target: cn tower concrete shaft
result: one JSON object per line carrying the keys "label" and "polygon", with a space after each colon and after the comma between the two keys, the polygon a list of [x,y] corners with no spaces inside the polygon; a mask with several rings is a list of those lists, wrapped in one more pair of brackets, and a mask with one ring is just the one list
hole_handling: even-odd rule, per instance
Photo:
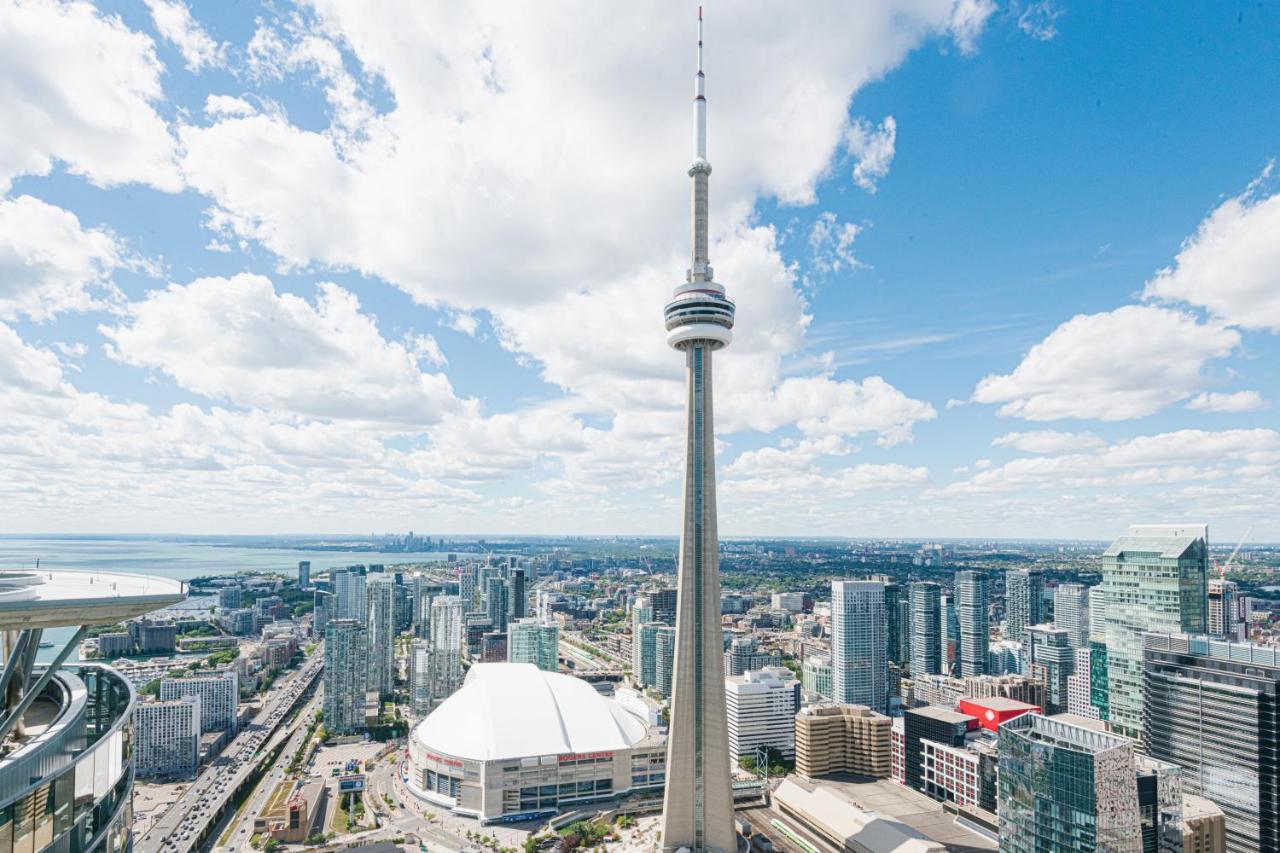
{"label": "cn tower concrete shaft", "polygon": [[702,23],[699,9],[698,36],[698,67],[695,85],[695,158],[687,173],[692,179],[692,262],[684,284],[678,287],[664,311],[669,345],[685,354],[687,371],[687,423],[683,521],[680,540],[675,650],[662,831],[663,850],[734,852],[736,848],[725,698],[720,599],[713,415],[713,353],[730,343],[736,308],[714,276],[708,257],[708,219],[710,163],[706,160],[706,107],[702,61]]}

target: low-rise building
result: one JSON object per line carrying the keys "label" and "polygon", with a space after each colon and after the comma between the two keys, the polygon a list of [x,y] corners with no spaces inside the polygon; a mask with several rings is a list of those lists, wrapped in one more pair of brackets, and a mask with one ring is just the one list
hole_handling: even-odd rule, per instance
{"label": "low-rise building", "polygon": [[796,772],[802,776],[812,778],[835,773],[846,773],[887,778],[891,772],[891,719],[864,706],[824,704],[805,707],[795,717]]}

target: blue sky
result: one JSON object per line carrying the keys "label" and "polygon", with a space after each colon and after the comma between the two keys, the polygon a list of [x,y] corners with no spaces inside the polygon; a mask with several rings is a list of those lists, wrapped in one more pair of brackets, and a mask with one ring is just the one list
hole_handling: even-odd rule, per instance
{"label": "blue sky", "polygon": [[[107,3],[0,3],[0,110],[13,119],[0,137],[0,492],[9,531],[252,532],[356,531],[666,533],[675,531],[681,463],[681,356],[662,346],[661,305],[686,264],[693,8],[677,17],[668,4],[455,7],[315,0],[295,6],[123,0]],[[740,308],[735,344],[716,359],[722,528],[724,535],[1111,537],[1130,522],[1207,521],[1217,538],[1280,539],[1276,362],[1280,315],[1280,180],[1270,169],[1280,147],[1280,12],[1260,5],[1175,4],[1154,15],[1134,4],[907,0],[861,4],[813,3],[785,14],[766,2],[707,6],[714,265]]]}

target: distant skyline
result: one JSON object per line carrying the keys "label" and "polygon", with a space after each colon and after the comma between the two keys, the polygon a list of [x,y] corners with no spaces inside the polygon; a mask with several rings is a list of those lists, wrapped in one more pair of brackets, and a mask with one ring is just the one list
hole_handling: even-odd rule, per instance
{"label": "distant skyline", "polygon": [[[182,0],[0,3],[0,280],[0,533],[302,534],[354,530],[486,535],[677,535],[683,427],[682,361],[666,347],[660,309],[687,266],[690,15],[667,4],[403,4],[346,2],[183,4]],[[1168,6],[1157,17],[1129,7],[1046,0],[919,0],[779,7],[762,1],[706,5],[713,178],[711,263],[739,306],[734,344],[716,359],[721,537],[1112,540],[1136,522],[1207,522],[1213,544],[1280,541],[1280,181],[1272,162],[1280,153],[1280,10],[1259,5]]]}

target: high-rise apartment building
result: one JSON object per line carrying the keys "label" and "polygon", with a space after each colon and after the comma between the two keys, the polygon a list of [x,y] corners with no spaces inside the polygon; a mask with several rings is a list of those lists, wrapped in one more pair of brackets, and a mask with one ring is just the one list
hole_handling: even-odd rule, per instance
{"label": "high-rise apartment building", "polygon": [[1235,643],[1199,635],[1149,633],[1144,638],[1143,746],[1149,756],[1181,767],[1183,787],[1188,792],[1211,799],[1225,814],[1227,846],[1232,853],[1257,853],[1280,850],[1280,649],[1248,643]]}
{"label": "high-rise apartment building", "polygon": [[[333,606],[333,597],[328,591],[313,590],[312,629],[312,635],[317,638],[323,638],[326,623],[331,614]],[[233,631],[232,633],[241,633]]]}
{"label": "high-rise apartment building", "polygon": [[395,586],[393,577],[385,573],[369,576],[366,587],[369,613],[367,624],[367,635],[369,646],[368,657],[369,675],[365,690],[378,692],[381,697],[389,697],[394,693],[396,668],[395,661]]}
{"label": "high-rise apartment building", "polygon": [[[934,582],[918,582],[911,585],[909,591],[911,618],[911,632],[910,667],[912,675],[941,674],[941,657],[940,653],[942,632],[941,587]],[[833,678],[835,668],[833,659]]]}
{"label": "high-rise apartment building", "polygon": [[300,590],[305,590],[310,588],[310,570],[311,566],[310,561],[299,561],[298,566],[298,586]]}
{"label": "high-rise apartment building", "polygon": [[134,715],[134,754],[137,776],[144,778],[179,779],[193,776],[198,768],[201,728],[199,696],[193,695],[170,701],[144,702],[136,707]]}
{"label": "high-rise apartment building", "polygon": [[1135,525],[1105,551],[1102,558],[1107,614],[1106,650],[1108,666],[1109,718],[1112,729],[1135,738],[1142,734],[1142,634],[1147,633],[1203,633],[1206,629],[1207,527],[1203,525]]}
{"label": "high-rise apartment building", "polygon": [[202,732],[227,731],[234,735],[237,725],[237,710],[239,698],[239,680],[237,670],[229,669],[217,675],[182,678],[163,678],[160,683],[160,699],[164,701],[176,700],[188,696],[200,697],[200,719]]}
{"label": "high-rise apartment building", "polygon": [[944,591],[940,597],[940,616],[941,632],[939,653],[941,670],[945,675],[954,673],[955,657],[958,650],[959,628],[954,597],[952,593]]}
{"label": "high-rise apartment building", "polygon": [[496,576],[486,577],[485,588],[485,610],[492,630],[499,632],[506,630],[510,614],[510,587],[506,578]]}
{"label": "high-rise apartment building", "polygon": [[800,684],[788,668],[782,667],[771,667],[760,670],[749,671],[741,676],[725,678],[726,714],[730,755],[735,758],[754,754],[762,747],[777,750],[784,759],[791,760],[795,755],[795,717],[800,708]]}
{"label": "high-rise apartment building", "polygon": [[508,603],[508,621],[523,619],[527,616],[527,604],[526,575],[524,569],[512,568],[507,578],[508,591],[507,595]]}
{"label": "high-rise apartment building", "polygon": [[353,568],[342,570],[335,570],[330,573],[330,578],[333,595],[333,609],[330,618],[353,619],[364,625],[368,617],[368,606],[366,588],[366,576]]}
{"label": "high-rise apartment building", "polygon": [[431,618],[430,641],[431,653],[430,664],[431,704],[436,706],[458,689],[462,685],[463,616],[463,599],[453,596],[439,596],[434,599],[431,606]]}
{"label": "high-rise apartment building", "polygon": [[883,583],[876,581],[833,581],[830,624],[831,636],[831,697],[838,703],[863,705],[881,713],[887,711],[888,693],[887,641]]}
{"label": "high-rise apartment building", "polygon": [[716,498],[712,366],[714,353],[731,342],[736,307],[716,280],[708,256],[708,190],[711,167],[706,158],[706,106],[702,65],[701,11],[698,26],[698,68],[695,91],[696,155],[688,173],[692,180],[692,258],[686,277],[664,309],[668,344],[683,353],[686,363],[687,418],[683,514],[678,565],[679,610],[676,620],[676,646],[661,834],[664,849],[732,853],[737,846],[734,828],[727,729],[724,700]]}
{"label": "high-rise apartment building", "polygon": [[886,626],[886,636],[887,656],[888,660],[901,666],[907,663],[907,658],[902,656],[903,644],[900,614],[900,604],[903,600],[903,588],[898,584],[882,577],[871,578],[879,581],[884,585],[884,606]]}
{"label": "high-rise apartment building", "polygon": [[508,628],[507,657],[508,662],[532,663],[542,670],[549,672],[558,672],[558,651],[559,629],[554,623],[546,623],[534,618],[524,618],[511,623]]}
{"label": "high-rise apartment building", "polygon": [[987,673],[989,643],[987,578],[984,573],[966,570],[957,572],[955,578],[955,597],[959,636],[956,654],[956,674],[961,677],[977,676]]}
{"label": "high-rise apartment building", "polygon": [[1089,626],[1089,637],[1090,641],[1105,643],[1106,635],[1106,620],[1107,614],[1105,589],[1102,583],[1088,587]]}
{"label": "high-rise apartment building", "polygon": [[808,779],[830,774],[845,773],[887,778],[891,770],[891,719],[864,706],[827,704],[807,706],[795,715],[796,772]]}
{"label": "high-rise apartment building", "polygon": [[912,634],[911,601],[910,601],[909,587],[904,591],[900,589],[897,605],[897,614],[898,644],[894,660],[903,666],[910,666]]}
{"label": "high-rise apartment building", "polygon": [[1044,623],[1043,604],[1043,577],[1037,569],[1011,569],[1005,573],[1005,591],[1006,613],[1004,638],[1024,642],[1024,631],[1029,626]]}
{"label": "high-rise apartment building", "polygon": [[631,676],[633,682],[641,687],[650,686],[652,678],[651,663],[649,677],[651,681],[645,681],[644,650],[644,640],[642,636],[642,626],[654,621],[652,599],[646,595],[641,595],[636,598],[632,605],[631,618],[632,667]]}
{"label": "high-rise apartment building", "polygon": [[1033,625],[1026,628],[1024,633],[1023,666],[1024,675],[1039,681],[1046,686],[1046,713],[1059,713],[1067,710],[1068,692],[1068,678],[1074,673],[1075,651],[1069,644],[1068,632],[1048,625]]}
{"label": "high-rise apartment building", "polygon": [[1212,578],[1207,583],[1207,633],[1213,636],[1240,642],[1246,639],[1244,625],[1240,617],[1238,585],[1234,582],[1223,578]]}
{"label": "high-rise apartment building", "polygon": [[427,640],[415,639],[411,642],[409,661],[410,712],[416,717],[424,716],[431,711],[431,645]]}
{"label": "high-rise apartment building", "polygon": [[364,702],[367,680],[370,676],[368,661],[368,631],[361,621],[351,618],[329,619],[326,626],[323,705],[324,725],[327,731],[342,734],[354,732],[364,727]]}
{"label": "high-rise apartment building", "polygon": [[1092,652],[1090,646],[1074,649],[1074,665],[1072,674],[1067,678],[1067,697],[1066,712],[1088,719],[1101,720],[1100,710],[1092,703]]}
{"label": "high-rise apartment building", "polygon": [[1024,714],[1004,723],[999,730],[998,814],[1000,853],[1143,853],[1133,742],[1127,738],[1040,714]]}
{"label": "high-rise apartment building", "polygon": [[750,670],[781,665],[781,653],[765,651],[759,648],[758,639],[755,635],[734,637],[730,642],[729,647],[724,653],[724,670],[726,676],[740,676]]}
{"label": "high-rise apartment building", "polygon": [[649,596],[653,606],[653,621],[661,622],[668,625],[675,626],[679,591],[675,588],[667,588],[650,592]]}
{"label": "high-rise apartment building", "polygon": [[673,687],[676,629],[670,626],[662,625],[656,627],[653,636],[655,686],[660,696],[666,699],[671,699]]}
{"label": "high-rise apartment building", "polygon": [[1089,588],[1081,584],[1073,583],[1058,584],[1054,591],[1054,626],[1066,631],[1069,644],[1074,648],[1087,647],[1090,634],[1089,611]]}

